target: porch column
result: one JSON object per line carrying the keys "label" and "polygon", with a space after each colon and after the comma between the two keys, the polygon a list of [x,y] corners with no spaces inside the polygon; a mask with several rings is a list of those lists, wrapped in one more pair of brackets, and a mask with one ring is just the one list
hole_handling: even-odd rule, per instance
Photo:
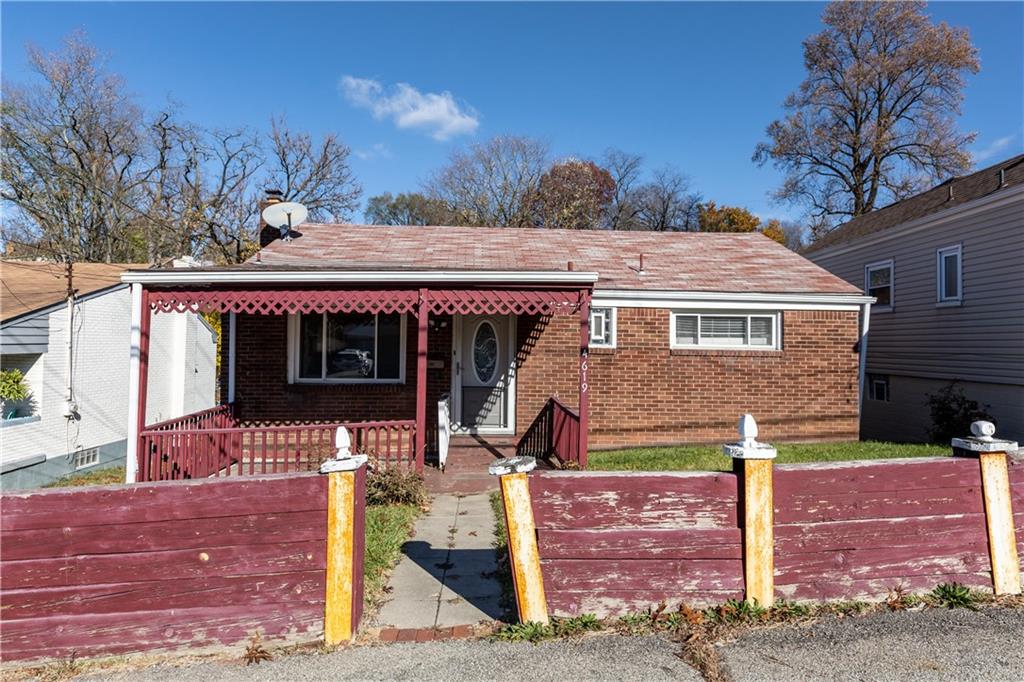
{"label": "porch column", "polygon": [[422,472],[424,467],[426,440],[427,347],[429,306],[428,305],[428,291],[425,287],[419,290],[419,299],[417,313],[418,334],[417,339],[416,419],[415,451],[417,471]]}
{"label": "porch column", "polygon": [[150,340],[151,316],[149,301],[149,293],[142,284],[131,284],[131,293],[132,317],[130,335],[130,356],[128,421],[126,473],[126,484],[140,481],[142,473],[138,468],[139,456],[143,453],[140,435],[145,426],[148,377],[148,360]]}
{"label": "porch column", "polygon": [[579,397],[579,467],[585,470],[588,460],[587,450],[588,446],[589,398],[589,383],[588,379],[589,363],[590,315],[592,291],[588,290],[582,291],[580,309],[580,334]]}

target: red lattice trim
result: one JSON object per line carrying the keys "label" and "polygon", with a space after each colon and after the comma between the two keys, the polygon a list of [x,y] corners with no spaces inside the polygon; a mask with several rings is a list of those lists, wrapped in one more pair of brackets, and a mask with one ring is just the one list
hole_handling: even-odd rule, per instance
{"label": "red lattice trim", "polygon": [[[285,289],[281,290],[173,289],[156,289],[148,291],[150,304],[155,312],[208,312],[212,311],[270,315],[331,312],[362,313],[416,313],[420,293],[415,290],[361,290]],[[431,290],[427,292],[428,311],[439,314],[500,314],[523,315],[546,314],[572,314],[579,310],[582,293],[578,290]]]}
{"label": "red lattice trim", "polygon": [[516,315],[547,314],[570,314],[578,310],[581,298],[580,290],[430,290],[428,294],[429,310],[434,313],[445,314],[512,314]]}
{"label": "red lattice trim", "polygon": [[297,313],[344,312],[369,313],[402,313],[415,312],[419,296],[418,291],[410,290],[220,290],[150,290],[149,295],[150,302],[155,312],[207,312],[212,311],[270,315]]}

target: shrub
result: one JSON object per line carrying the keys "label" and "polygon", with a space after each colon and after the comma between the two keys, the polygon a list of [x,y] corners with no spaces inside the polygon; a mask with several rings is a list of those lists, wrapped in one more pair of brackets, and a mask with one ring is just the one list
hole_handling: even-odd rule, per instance
{"label": "shrub", "polygon": [[23,373],[18,369],[10,369],[8,370],[0,370],[0,398],[5,402],[13,402],[22,401],[28,398],[30,393],[25,383]]}
{"label": "shrub", "polygon": [[932,598],[941,606],[949,608],[966,608],[974,611],[979,600],[978,596],[968,587],[956,582],[940,584],[934,588],[931,594]]}
{"label": "shrub", "polygon": [[422,475],[414,471],[409,471],[396,467],[381,469],[375,469],[368,472],[367,477],[366,495],[367,503],[371,505],[388,505],[397,504],[423,506],[427,500],[427,496]]}
{"label": "shrub", "polygon": [[932,425],[929,435],[933,442],[948,445],[952,438],[968,436],[972,422],[980,420],[994,421],[986,410],[989,406],[982,407],[977,401],[967,397],[957,381],[952,381],[934,394],[927,394],[926,404],[930,409]]}

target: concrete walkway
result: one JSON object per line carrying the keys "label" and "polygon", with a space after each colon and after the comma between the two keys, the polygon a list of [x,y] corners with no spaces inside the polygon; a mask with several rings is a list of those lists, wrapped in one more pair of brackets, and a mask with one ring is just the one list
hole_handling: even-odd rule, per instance
{"label": "concrete walkway", "polygon": [[499,604],[501,586],[495,577],[496,565],[492,543],[494,518],[487,493],[466,496],[439,495],[434,498],[430,512],[417,522],[413,537],[403,548],[403,555],[391,578],[391,598],[382,608],[376,620],[380,627],[409,628],[448,627],[471,624],[500,618],[503,614]]}

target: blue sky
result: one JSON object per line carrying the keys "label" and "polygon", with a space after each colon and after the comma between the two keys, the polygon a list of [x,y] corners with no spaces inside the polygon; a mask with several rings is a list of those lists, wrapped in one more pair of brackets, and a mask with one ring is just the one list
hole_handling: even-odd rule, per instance
{"label": "blue sky", "polygon": [[[272,114],[285,114],[291,126],[318,134],[335,131],[354,151],[353,165],[366,195],[412,190],[457,147],[502,132],[546,138],[556,155],[598,156],[609,146],[643,154],[649,168],[672,164],[687,174],[708,200],[749,207],[761,216],[796,216],[796,209],[772,204],[768,196],[781,177],[772,168],[759,168],[749,159],[767,124],[781,114],[781,101],[803,78],[801,40],[820,29],[821,3],[540,4],[142,3],[4,3],[1,8],[3,77],[17,81],[27,78],[24,45],[29,42],[53,49],[72,29],[83,28],[144,105],[157,106],[174,99],[187,117],[207,126],[266,126]],[[969,79],[960,128],[980,133],[974,148],[982,165],[1024,150],[1024,3],[1010,3],[932,3],[928,11],[936,19],[968,28],[981,56],[982,72]]]}

